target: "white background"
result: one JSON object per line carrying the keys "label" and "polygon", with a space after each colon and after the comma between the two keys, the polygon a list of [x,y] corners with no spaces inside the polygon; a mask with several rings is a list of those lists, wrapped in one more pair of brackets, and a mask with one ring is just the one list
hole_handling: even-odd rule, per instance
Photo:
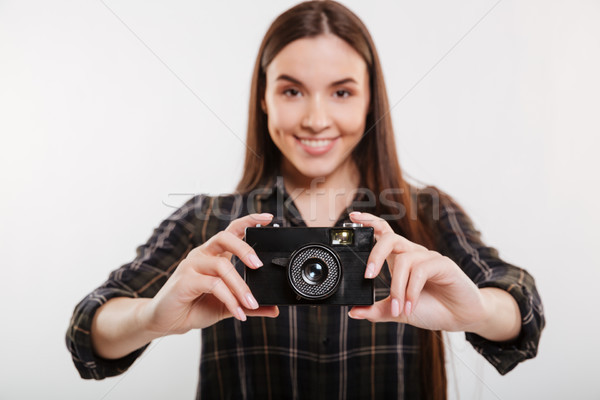
{"label": "white background", "polygon": [[[0,326],[0,399],[70,399],[194,398],[200,347],[198,331],[157,341],[125,375],[98,382],[80,380],[64,344],[64,335],[75,303],[106,279],[109,272],[135,257],[135,248],[147,239],[155,226],[194,193],[230,193],[239,178],[242,166],[250,76],[259,43],[272,19],[294,3],[287,1],[219,2],[175,1],[0,1]],[[463,334],[453,334],[449,371],[451,398],[517,399],[533,397],[551,399],[600,397],[597,375],[599,318],[598,201],[600,78],[600,1],[570,0],[437,1],[345,1],[369,27],[382,58],[402,166],[410,176],[448,191],[468,210],[486,239],[507,260],[533,273],[546,308],[547,324],[536,357],[502,377],[464,342]]]}

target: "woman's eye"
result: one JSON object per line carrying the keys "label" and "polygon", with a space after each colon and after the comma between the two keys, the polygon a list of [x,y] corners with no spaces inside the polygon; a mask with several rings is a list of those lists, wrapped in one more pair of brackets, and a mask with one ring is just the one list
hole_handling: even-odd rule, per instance
{"label": "woman's eye", "polygon": [[345,98],[350,96],[350,92],[346,90],[337,90],[335,93],[336,97],[340,97]]}
{"label": "woman's eye", "polygon": [[285,89],[283,93],[289,97],[296,97],[301,93],[297,90],[292,88],[288,89]]}

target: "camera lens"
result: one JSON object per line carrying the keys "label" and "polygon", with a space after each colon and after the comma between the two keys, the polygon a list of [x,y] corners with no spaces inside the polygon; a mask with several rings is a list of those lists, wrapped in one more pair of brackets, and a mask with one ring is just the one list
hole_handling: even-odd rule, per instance
{"label": "camera lens", "polygon": [[336,253],[331,249],[326,246],[318,244],[311,244],[298,249],[291,255],[288,268],[288,280],[293,290],[302,298],[313,300],[323,299],[331,296],[337,289],[340,283],[342,274],[341,265]]}
{"label": "camera lens", "polygon": [[302,268],[302,277],[306,283],[315,285],[323,282],[327,276],[327,268],[325,264],[323,264],[321,260],[315,259],[308,259],[304,264]]}

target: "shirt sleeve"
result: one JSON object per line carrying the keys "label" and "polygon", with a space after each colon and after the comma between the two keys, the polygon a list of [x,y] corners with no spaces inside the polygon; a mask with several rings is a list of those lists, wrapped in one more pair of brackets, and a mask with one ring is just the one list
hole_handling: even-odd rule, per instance
{"label": "shirt sleeve", "polygon": [[543,306],[535,285],[534,278],[525,270],[504,261],[499,257],[497,250],[484,244],[479,231],[475,229],[472,220],[458,204],[447,195],[440,193],[437,197],[438,202],[437,207],[429,207],[427,211],[432,213],[433,218],[438,217],[435,224],[439,251],[456,262],[479,288],[494,287],[507,291],[517,302],[521,316],[521,332],[516,339],[506,342],[493,342],[474,333],[466,332],[466,338],[481,355],[485,358],[503,375],[513,369],[518,363],[536,356],[542,329],[545,325]]}
{"label": "shirt sleeve", "polygon": [[209,198],[203,195],[195,195],[180,208],[159,224],[145,244],[138,246],[136,250],[136,256],[132,262],[125,264],[110,274],[108,280],[88,295],[76,306],[66,334],[66,346],[71,353],[75,366],[83,379],[101,379],[123,373],[147,347],[147,345],[120,359],[110,360],[99,357],[93,352],[90,335],[92,320],[97,309],[111,299],[117,297],[142,298],[150,298],[154,296],[188,253],[205,238]]}

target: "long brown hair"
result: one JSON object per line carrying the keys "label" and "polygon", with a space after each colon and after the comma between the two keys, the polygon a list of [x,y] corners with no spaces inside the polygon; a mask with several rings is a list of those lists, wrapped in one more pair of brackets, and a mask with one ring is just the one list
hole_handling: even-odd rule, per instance
{"label": "long brown hair", "polygon": [[[356,15],[344,6],[334,1],[309,1],[298,4],[277,17],[268,30],[261,44],[253,72],[249,106],[247,145],[243,174],[237,188],[239,193],[247,193],[265,183],[280,166],[282,155],[268,134],[267,117],[261,107],[261,101],[264,97],[266,85],[266,69],[275,56],[288,44],[297,39],[331,33],[346,41],[363,57],[369,70],[370,82],[371,104],[366,120],[366,130],[361,140],[351,155],[356,163],[361,174],[361,183],[374,193],[381,193],[385,190],[394,189],[384,203],[376,198],[376,210],[380,215],[397,213],[398,209],[391,209],[389,203],[401,204],[405,209],[404,217],[389,221],[393,229],[413,241],[430,248],[434,247],[432,236],[428,227],[417,218],[411,217],[417,215],[416,204],[411,200],[413,188],[404,180],[397,156],[387,94],[379,58],[373,41],[366,27]],[[443,341],[439,332],[420,330],[421,367],[420,384],[423,397],[433,399],[446,399],[446,378]]]}

